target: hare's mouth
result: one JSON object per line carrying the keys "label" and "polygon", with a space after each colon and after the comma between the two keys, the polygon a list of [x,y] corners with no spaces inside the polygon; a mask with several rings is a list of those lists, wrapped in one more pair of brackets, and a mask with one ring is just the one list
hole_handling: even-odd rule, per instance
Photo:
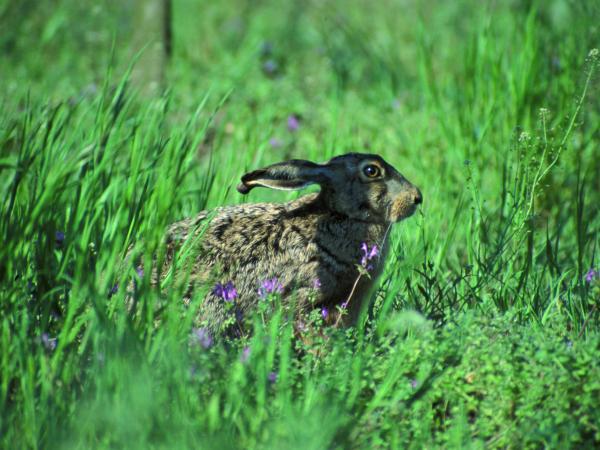
{"label": "hare's mouth", "polygon": [[392,222],[398,222],[410,217],[415,213],[418,205],[413,203],[403,202],[398,202],[393,204],[390,212],[390,216]]}

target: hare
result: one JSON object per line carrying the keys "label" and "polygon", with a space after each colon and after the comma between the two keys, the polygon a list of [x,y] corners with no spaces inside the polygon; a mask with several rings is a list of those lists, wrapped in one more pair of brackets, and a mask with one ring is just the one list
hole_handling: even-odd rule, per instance
{"label": "hare", "polygon": [[[309,305],[331,308],[344,302],[348,309],[348,322],[355,320],[360,312],[364,298],[382,268],[385,256],[387,232],[392,224],[411,216],[422,201],[421,191],[378,155],[349,153],[320,164],[304,160],[289,160],[244,174],[236,190],[247,195],[255,186],[286,190],[297,190],[311,184],[319,184],[320,192],[306,195],[287,203],[253,203],[221,207],[172,224],[168,228],[166,236],[166,258],[160,274],[154,273],[154,282],[169,276],[185,280],[188,296],[199,285],[220,281],[216,289],[207,293],[200,311],[199,321],[215,333],[220,333],[231,308],[226,307],[227,302],[235,302],[235,313],[244,315],[252,311],[260,300],[259,290],[266,279],[280,293],[284,302],[292,296],[300,309]],[[359,277],[359,263],[374,256],[373,245],[382,250],[377,260],[373,258],[370,277]]]}

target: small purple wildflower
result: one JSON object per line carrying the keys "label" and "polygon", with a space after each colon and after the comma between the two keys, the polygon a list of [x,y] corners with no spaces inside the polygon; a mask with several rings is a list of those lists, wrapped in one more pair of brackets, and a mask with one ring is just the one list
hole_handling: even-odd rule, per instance
{"label": "small purple wildflower", "polygon": [[192,328],[192,335],[193,343],[202,346],[205,350],[211,347],[213,343],[213,339],[210,333],[207,328],[202,327],[200,328]]}
{"label": "small purple wildflower", "polygon": [[56,349],[57,345],[57,338],[51,338],[48,333],[44,332],[41,336],[41,341],[43,346],[48,350],[53,351]]}
{"label": "small purple wildflower", "polygon": [[373,269],[373,265],[368,263],[379,254],[379,250],[377,245],[373,245],[370,249],[367,243],[363,242],[361,245],[361,250],[363,253],[361,260],[361,265],[369,271]]}
{"label": "small purple wildflower", "polygon": [[115,283],[111,288],[108,295],[110,297],[116,294],[119,288],[119,284],[117,283]]}
{"label": "small purple wildflower", "polygon": [[340,305],[343,310],[347,309],[350,299],[347,300]]}
{"label": "small purple wildflower", "polygon": [[[142,266],[138,266],[135,270],[137,275],[139,279],[142,279],[144,274],[144,272]],[[136,289],[139,287],[138,282],[139,281],[135,278],[134,277],[133,281],[135,289]]]}
{"label": "small purple wildflower", "polygon": [[410,382],[410,385],[412,389],[416,389],[418,386],[418,381],[414,379],[413,378]]}
{"label": "small purple wildflower", "polygon": [[319,278],[316,278],[313,282],[313,287],[314,289],[318,289],[322,286],[321,282]]}
{"label": "small purple wildflower", "polygon": [[278,66],[277,62],[272,59],[268,59],[263,63],[262,68],[263,72],[269,76],[275,76],[278,70]]}
{"label": "small purple wildflower", "polygon": [[246,363],[249,359],[251,354],[251,349],[249,346],[245,346],[243,350],[241,355],[240,356],[240,360],[242,363]]}
{"label": "small purple wildflower", "polygon": [[287,124],[288,131],[293,132],[297,131],[299,129],[300,123],[299,117],[293,114],[289,116],[288,115]]}
{"label": "small purple wildflower", "polygon": [[268,381],[273,384],[277,381],[278,375],[277,377],[277,373],[272,371],[272,372],[269,373],[267,379],[268,377]]}
{"label": "small purple wildflower", "polygon": [[55,242],[56,246],[60,247],[64,243],[65,237],[65,233],[61,231],[56,231],[55,236]]}
{"label": "small purple wildflower", "polygon": [[215,286],[212,292],[215,296],[222,298],[225,302],[232,302],[236,298],[238,294],[236,289],[232,281],[228,281],[226,284],[218,283]]}
{"label": "small purple wildflower", "polygon": [[323,307],[321,310],[321,315],[323,319],[327,319],[328,315],[329,317],[329,312],[327,307]]}
{"label": "small purple wildflower", "polygon": [[587,283],[591,283],[595,278],[600,276],[600,272],[593,269],[591,269],[586,273],[585,278],[585,279]]}
{"label": "small purple wildflower", "polygon": [[269,145],[274,149],[281,148],[283,145],[283,141],[281,141],[281,139],[274,137],[270,139],[269,140]]}
{"label": "small purple wildflower", "polygon": [[283,291],[283,285],[279,282],[277,278],[268,279],[263,281],[258,291],[259,297],[264,300],[268,294],[276,293],[274,294],[281,294]]}

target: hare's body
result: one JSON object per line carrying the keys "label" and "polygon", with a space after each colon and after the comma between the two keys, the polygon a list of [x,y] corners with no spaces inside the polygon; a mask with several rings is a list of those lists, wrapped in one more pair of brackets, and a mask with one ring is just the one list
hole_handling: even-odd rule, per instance
{"label": "hare's body", "polygon": [[311,183],[320,184],[321,191],[284,204],[259,203],[222,207],[173,224],[168,228],[166,240],[166,258],[162,270],[155,272],[154,279],[170,277],[184,284],[187,297],[200,285],[232,282],[237,292],[233,308],[227,306],[226,301],[210,289],[201,307],[199,320],[214,331],[222,331],[222,325],[229,313],[246,314],[260,301],[258,292],[262,282],[275,279],[282,285],[282,301],[303,309],[310,305],[333,307],[348,301],[350,322],[358,315],[366,292],[383,267],[384,253],[370,263],[371,277],[359,276],[358,266],[364,256],[364,245],[386,250],[385,240],[391,224],[410,216],[421,201],[421,193],[392,167],[377,155],[346,154],[323,164],[294,160],[273,165],[244,175],[237,190],[244,194],[258,186],[280,189],[299,189]]}
{"label": "hare's body", "polygon": [[[382,247],[387,226],[353,220],[328,210],[317,194],[310,194],[290,203],[282,204],[260,203],[218,208],[212,218],[205,212],[170,226],[167,234],[168,260],[186,243],[197,238],[202,249],[194,254],[189,281],[190,287],[207,281],[207,276],[214,267],[218,281],[232,281],[238,293],[236,300],[243,314],[253,308],[259,299],[258,292],[262,281],[275,278],[283,287],[282,296],[295,295],[298,307],[307,306],[308,299],[316,305],[332,307],[347,300],[359,273],[357,267],[361,259],[361,243],[366,242]],[[210,293],[207,297],[201,316],[208,322],[221,323],[225,309],[224,301]],[[362,277],[353,294],[354,301],[349,303],[350,318],[360,311],[360,299],[380,270],[381,264],[375,266],[371,278]]]}

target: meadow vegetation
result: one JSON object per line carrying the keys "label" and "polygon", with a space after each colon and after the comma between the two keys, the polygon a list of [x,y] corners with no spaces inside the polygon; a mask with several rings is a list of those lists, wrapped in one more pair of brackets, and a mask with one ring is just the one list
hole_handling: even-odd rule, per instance
{"label": "meadow vegetation", "polygon": [[[600,447],[600,147],[600,4],[594,0],[502,1],[231,0],[226,2],[173,0],[173,47],[163,86],[157,94],[143,93],[128,77],[138,49],[131,47],[136,11],[129,2],[34,1],[0,2],[0,239],[0,448],[305,449],[388,448],[586,448]],[[423,191],[421,212],[392,229],[389,259],[369,307],[355,328],[324,327],[318,307],[309,318],[311,339],[299,339],[275,292],[268,296],[250,334],[231,340],[205,335],[193,322],[202,292],[186,306],[179,291],[152,287],[148,275],[120,263],[131,245],[148,261],[159,252],[166,225],[204,209],[247,201],[287,201],[305,193],[258,190],[243,198],[234,188],[244,172],[292,157],[320,161],[351,151],[379,153]],[[135,278],[135,302],[128,309],[123,288]]]}

